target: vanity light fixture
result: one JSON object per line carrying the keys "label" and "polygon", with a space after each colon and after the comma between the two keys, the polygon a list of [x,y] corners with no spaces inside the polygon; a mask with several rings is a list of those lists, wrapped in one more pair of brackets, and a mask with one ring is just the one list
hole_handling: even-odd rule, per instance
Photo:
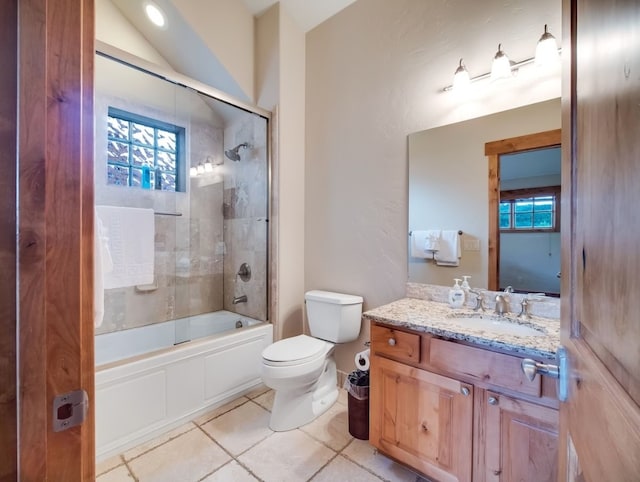
{"label": "vanity light fixture", "polygon": [[557,47],[557,43],[555,38],[552,34],[548,32],[548,28],[545,24],[544,32],[540,38],[536,47],[536,52],[535,56],[519,62],[514,62],[510,60],[502,48],[501,44],[498,45],[498,50],[494,56],[491,71],[471,78],[467,80],[464,78],[469,76],[468,72],[461,59],[458,67],[455,72],[453,84],[443,88],[444,91],[458,90],[458,82],[462,87],[471,84],[469,83],[489,78],[493,81],[502,78],[509,78],[518,72],[520,67],[533,63],[537,65],[548,65],[552,64],[558,60],[562,49]]}
{"label": "vanity light fixture", "polygon": [[152,23],[157,27],[162,28],[166,26],[166,17],[162,10],[158,6],[153,3],[149,2],[145,2],[144,9],[147,16]]}
{"label": "vanity light fixture", "polygon": [[544,32],[537,44],[535,56],[535,63],[537,66],[548,65],[558,61],[559,57],[559,52],[556,39],[553,35],[548,32],[547,25],[546,23],[544,26]]}

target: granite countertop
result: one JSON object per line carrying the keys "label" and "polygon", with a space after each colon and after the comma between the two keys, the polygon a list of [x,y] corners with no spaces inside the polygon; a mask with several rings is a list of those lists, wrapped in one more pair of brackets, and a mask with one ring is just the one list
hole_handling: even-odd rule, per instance
{"label": "granite countertop", "polygon": [[[468,308],[452,309],[445,303],[412,298],[404,298],[363,313],[364,319],[427,333],[448,339],[465,341],[481,346],[494,348],[519,355],[554,359],[557,348],[560,344],[560,321],[555,319],[532,316],[526,320],[517,318],[516,314],[510,313],[501,318],[489,310],[485,312],[475,312]],[[472,326],[474,319],[480,317],[489,322],[509,322],[539,331],[540,336],[525,336],[514,334],[499,333]],[[470,318],[469,326],[465,324],[464,318]]]}

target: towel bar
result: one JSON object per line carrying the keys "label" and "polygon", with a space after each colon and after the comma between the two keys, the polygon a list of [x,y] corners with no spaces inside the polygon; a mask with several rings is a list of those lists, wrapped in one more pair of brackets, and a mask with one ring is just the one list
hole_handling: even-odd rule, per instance
{"label": "towel bar", "polygon": [[[463,231],[462,230],[458,230],[458,235],[462,235],[463,233]],[[409,231],[408,235],[410,236],[412,235],[412,231]]]}

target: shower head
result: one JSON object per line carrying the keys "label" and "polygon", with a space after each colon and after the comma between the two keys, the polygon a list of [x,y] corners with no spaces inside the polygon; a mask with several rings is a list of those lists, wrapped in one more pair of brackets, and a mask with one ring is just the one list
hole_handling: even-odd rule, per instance
{"label": "shower head", "polygon": [[248,143],[244,142],[232,149],[226,150],[224,153],[227,158],[233,161],[240,161],[241,159],[240,155],[239,154],[239,149],[242,148],[249,148]]}

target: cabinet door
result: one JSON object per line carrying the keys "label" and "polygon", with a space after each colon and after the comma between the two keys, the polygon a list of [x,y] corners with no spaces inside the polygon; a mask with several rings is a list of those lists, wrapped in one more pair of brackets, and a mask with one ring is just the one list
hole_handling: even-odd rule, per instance
{"label": "cabinet door", "polygon": [[370,442],[384,453],[442,482],[457,481],[467,481],[471,479],[472,449],[473,386],[374,355],[371,362],[370,413]]}
{"label": "cabinet door", "polygon": [[[484,400],[486,411],[484,430],[485,435],[484,446],[485,462],[484,479],[480,477],[475,479],[490,482],[530,481],[543,482],[555,482],[557,478],[558,438],[558,411],[553,409],[492,392],[486,391]],[[483,445],[482,439],[475,442]]]}

